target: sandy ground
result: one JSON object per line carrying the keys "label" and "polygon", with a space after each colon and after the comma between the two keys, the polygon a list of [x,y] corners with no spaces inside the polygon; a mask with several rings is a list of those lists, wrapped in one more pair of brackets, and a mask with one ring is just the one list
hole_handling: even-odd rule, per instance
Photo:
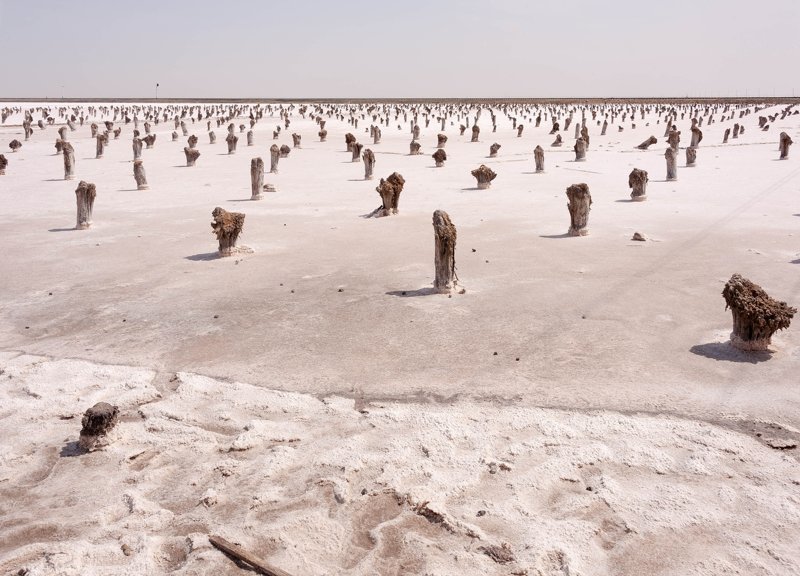
{"label": "sandy ground", "polygon": [[[209,146],[204,123],[189,124],[202,155],[194,168],[183,167],[185,138],[171,143],[172,123],[154,126],[159,140],[143,156],[151,190],[134,190],[130,124],[97,161],[87,125],[68,135],[76,149],[77,177],[98,184],[92,229],[74,232],[76,181],[64,181],[61,156],[54,155],[55,128],[40,129],[12,155],[0,188],[5,203],[3,276],[0,280],[0,430],[0,573],[60,574],[239,573],[241,569],[207,544],[206,533],[220,533],[294,574],[780,574],[800,573],[800,477],[793,445],[800,437],[800,339],[795,328],[776,334],[770,354],[746,355],[729,348],[730,315],[719,292],[735,271],[797,307],[799,299],[800,166],[792,149],[789,161],[778,161],[777,135],[785,130],[798,142],[799,114],[757,131],[757,117],[781,110],[774,108],[704,127],[696,168],[686,168],[681,148],[678,182],[665,182],[664,126],[655,115],[610,126],[606,137],[592,121],[587,162],[573,162],[573,127],[564,132],[564,148],[550,148],[549,120],[519,137],[499,111],[496,135],[484,111],[479,144],[448,124],[445,168],[432,167],[438,124],[422,125],[422,156],[408,156],[409,124],[384,126],[382,143],[371,145],[364,118],[357,129],[331,118],[327,143],[318,142],[316,124],[295,114],[277,144],[290,144],[292,131],[304,139],[266,180],[279,190],[258,202],[250,202],[249,159],[268,156],[277,116],[257,123],[252,149],[241,135],[237,155],[225,154],[224,127],[215,129],[219,143]],[[465,295],[429,295],[433,272],[431,212],[446,209],[458,228],[457,267]],[[376,178],[398,170],[406,179],[398,217],[365,219],[380,199],[343,145],[347,130],[376,153]],[[82,412],[100,399],[120,406],[123,419],[109,448],[87,455],[75,450]],[[255,252],[237,258],[217,259],[208,221],[215,206],[247,213],[242,242]],[[569,223],[564,189],[575,182],[588,182],[594,199],[587,238],[564,237]],[[650,171],[647,202],[630,203],[626,177],[634,166]],[[478,191],[469,172],[483,162],[499,173],[490,190]],[[17,116],[0,129],[2,145],[22,135]],[[534,174],[532,151],[538,143],[545,149],[546,174]],[[505,544],[515,560],[501,565],[484,552]],[[738,121],[746,133],[722,146],[722,132]],[[652,134],[660,141],[647,152],[633,148]],[[690,140],[688,118],[678,123],[684,145]],[[486,158],[492,142],[503,145],[496,159]],[[647,234],[649,242],[631,242],[634,230]]]}

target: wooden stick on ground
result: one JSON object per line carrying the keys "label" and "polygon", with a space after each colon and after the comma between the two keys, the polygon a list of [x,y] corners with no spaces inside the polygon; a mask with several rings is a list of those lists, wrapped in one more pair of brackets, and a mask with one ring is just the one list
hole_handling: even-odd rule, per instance
{"label": "wooden stick on ground", "polygon": [[289,573],[277,568],[272,567],[268,565],[262,560],[244,550],[238,545],[230,542],[219,536],[209,535],[209,542],[214,546],[225,553],[251,566],[260,573],[266,576],[291,576]]}

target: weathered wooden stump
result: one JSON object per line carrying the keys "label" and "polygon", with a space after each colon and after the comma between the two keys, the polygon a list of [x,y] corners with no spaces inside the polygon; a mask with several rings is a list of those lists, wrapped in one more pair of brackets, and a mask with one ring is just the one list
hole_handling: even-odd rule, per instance
{"label": "weathered wooden stump", "polygon": [[326,129],[323,129],[318,132],[318,137],[319,135],[320,142],[326,142],[327,135],[328,133]]}
{"label": "weathered wooden stump", "polygon": [[478,142],[479,135],[480,133],[480,129],[479,127],[476,123],[472,128],[472,135],[471,142]]}
{"label": "weathered wooden stump", "polygon": [[697,149],[691,145],[690,147],[686,148],[686,167],[696,167],[696,159]]}
{"label": "weathered wooden stump", "polygon": [[490,152],[488,157],[493,158],[497,156],[497,153],[501,147],[501,145],[497,143],[493,143],[490,147]]}
{"label": "weathered wooden stump", "polygon": [[278,172],[278,167],[280,156],[280,151],[279,147],[274,143],[270,148],[270,156],[271,162],[270,173],[277,174]]}
{"label": "weathered wooden stump", "polygon": [[630,196],[633,201],[642,201],[646,200],[646,189],[648,181],[648,173],[647,171],[634,168],[629,175],[629,186],[631,190]]}
{"label": "weathered wooden stump", "polygon": [[733,274],[724,287],[722,294],[726,302],[726,307],[731,309],[733,320],[733,328],[730,339],[731,344],[736,348],[747,351],[765,351],[771,343],[771,337],[776,331],[788,328],[793,317],[797,310],[786,303],[777,301],[772,298],[759,286],[737,274]]}
{"label": "weathered wooden stump", "polygon": [[283,158],[287,158],[291,152],[291,148],[287,145],[283,144],[279,149],[280,157]]}
{"label": "weathered wooden stump", "polygon": [[109,442],[109,434],[117,424],[119,411],[117,407],[105,402],[99,402],[87,410],[82,418],[82,428],[80,432],[79,443],[80,448],[86,451],[91,451],[105,445]]}
{"label": "weathered wooden stump", "polygon": [[63,147],[63,141],[59,138],[57,138],[55,142],[56,155],[58,155],[62,153]]}
{"label": "weathered wooden stump", "polygon": [[93,206],[96,196],[96,188],[95,184],[80,181],[75,191],[77,207],[76,230],[87,229],[91,227]]}
{"label": "weathered wooden stump", "polygon": [[673,181],[677,180],[677,150],[671,147],[668,147],[665,152],[666,163],[667,167],[666,181]]}
{"label": "weathered wooden stump", "polygon": [[236,250],[236,243],[242,230],[246,214],[234,212],[228,212],[220,207],[216,207],[212,212],[213,221],[211,222],[212,232],[217,236],[219,255],[222,257],[227,257],[232,255]]}
{"label": "weathered wooden stump", "polygon": [[264,186],[264,161],[259,157],[251,159],[251,167],[250,171],[251,179],[251,200],[258,200],[262,199],[262,194]]}
{"label": "weathered wooden stump", "polygon": [[448,214],[441,210],[436,210],[433,214],[433,224],[435,239],[435,256],[434,263],[435,271],[434,290],[438,293],[451,293],[458,290],[457,286],[458,282],[455,265],[455,252],[457,237],[457,231]]}
{"label": "weathered wooden stump", "polygon": [[417,141],[416,140],[412,140],[409,145],[409,154],[412,155],[418,155],[422,152],[420,152],[421,148],[421,144]]}
{"label": "weathered wooden stump", "polygon": [[12,153],[16,153],[22,146],[22,143],[17,140],[18,139],[13,139],[9,144],[9,148],[11,149]]}
{"label": "weathered wooden stump", "polygon": [[587,184],[582,183],[572,185],[566,189],[566,194],[568,198],[568,210],[570,214],[571,223],[567,233],[571,236],[583,236],[588,235],[588,221],[590,209],[592,202],[591,195]]}
{"label": "weathered wooden stump", "polygon": [[490,168],[482,164],[480,167],[470,172],[476,178],[478,189],[486,189],[490,188],[492,180],[496,178],[497,174]]}
{"label": "weathered wooden stump", "polygon": [[697,148],[702,140],[703,136],[702,131],[698,127],[694,126],[691,130],[691,138],[690,147]]}
{"label": "weathered wooden stump", "polygon": [[521,124],[516,128],[517,130],[517,136],[519,139],[522,135],[524,129],[524,125],[522,124]]}
{"label": "weathered wooden stump", "polygon": [[351,133],[346,133],[345,135],[345,139],[346,149],[347,151],[352,153],[352,146],[356,141],[356,137]]}
{"label": "weathered wooden stump", "polygon": [[383,217],[398,214],[399,197],[403,189],[405,182],[404,178],[399,173],[394,172],[386,179],[381,179],[379,184],[376,188],[383,203],[368,216],[372,217]]}
{"label": "weathered wooden stump", "polygon": [[789,149],[793,142],[789,135],[785,132],[781,132],[780,137],[779,145],[780,155],[779,159],[783,160],[788,159]]}
{"label": "weathered wooden stump", "polygon": [[190,167],[195,166],[196,160],[199,158],[200,154],[199,150],[195,149],[192,149],[187,146],[184,149],[186,160],[186,166]]}
{"label": "weathered wooden stump", "polygon": [[681,132],[677,130],[671,130],[669,134],[667,139],[670,147],[677,153],[678,149],[679,149],[680,137]]}
{"label": "weathered wooden stump", "polygon": [[551,143],[551,147],[561,147],[563,143],[562,137],[561,134],[556,134],[556,138],[552,144]]}
{"label": "weathered wooden stump", "polygon": [[296,148],[301,148],[301,135],[296,133],[292,134],[293,147]]}
{"label": "weathered wooden stump", "polygon": [[189,148],[194,149],[195,149],[198,143],[198,137],[195,135],[190,135],[187,141]]}
{"label": "weathered wooden stump", "polygon": [[444,148],[446,145],[448,138],[445,134],[441,133],[440,132],[437,136],[437,148]]}
{"label": "weathered wooden stump", "polygon": [[364,162],[365,174],[365,180],[373,180],[373,173],[375,162],[375,158],[374,153],[369,149],[365,149],[362,157]]}
{"label": "weathered wooden stump", "polygon": [[5,172],[8,165],[8,161],[4,155],[0,153],[0,175],[5,175]]}
{"label": "weathered wooden stump", "polygon": [[179,135],[177,131],[173,131],[171,134],[172,141],[178,141],[179,137]]}
{"label": "weathered wooden stump", "polygon": [[435,162],[435,167],[443,167],[444,163],[447,159],[446,153],[443,148],[439,148],[432,156]]}
{"label": "weathered wooden stump", "polygon": [[544,152],[541,146],[537,145],[538,146],[534,149],[535,171],[537,173],[542,173],[545,171],[544,162]]}
{"label": "weathered wooden stump", "polygon": [[585,141],[581,138],[578,138],[574,146],[575,158],[575,162],[586,161],[586,150],[587,146]]}
{"label": "weathered wooden stump", "polygon": [[145,190],[149,189],[144,168],[143,161],[140,159],[133,162],[133,172],[134,176],[137,186],[137,190]]}
{"label": "weathered wooden stump", "polygon": [[238,137],[233,132],[229,132],[226,139],[228,154],[235,154],[238,141]]}
{"label": "weathered wooden stump", "polygon": [[733,129],[732,138],[737,140],[740,132],[740,125],[737,123],[735,123]]}
{"label": "weathered wooden stump", "polygon": [[134,136],[132,142],[133,155],[133,159],[136,160],[141,158],[142,150],[142,140],[138,136]]}
{"label": "weathered wooden stump", "polygon": [[246,134],[246,139],[248,148],[249,147],[254,146],[254,134],[252,130],[248,130]]}
{"label": "weathered wooden stump", "polygon": [[74,150],[70,142],[63,142],[62,147],[62,151],[64,166],[64,180],[71,180],[75,178],[74,173],[75,163]]}
{"label": "weathered wooden stump", "polygon": [[216,142],[216,135],[214,131],[210,131],[208,134],[209,138],[209,143],[211,144],[215,144]]}
{"label": "weathered wooden stump", "polygon": [[728,138],[729,138],[731,130],[730,128],[727,128],[724,133],[723,142],[723,144],[728,142]]}
{"label": "weathered wooden stump", "polygon": [[638,144],[637,149],[643,150],[647,150],[650,146],[657,143],[657,141],[656,137],[652,136],[650,136],[650,137],[639,145]]}

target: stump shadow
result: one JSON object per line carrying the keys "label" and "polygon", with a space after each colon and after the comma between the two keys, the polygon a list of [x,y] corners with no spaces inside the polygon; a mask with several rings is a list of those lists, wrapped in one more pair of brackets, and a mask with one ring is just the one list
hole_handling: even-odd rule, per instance
{"label": "stump shadow", "polygon": [[476,187],[472,187],[462,188],[459,190],[463,191],[474,191],[481,190],[479,187],[475,186]]}
{"label": "stump shadow", "polygon": [[769,360],[773,354],[770,350],[749,352],[741,351],[734,347],[728,342],[710,342],[710,343],[695,345],[690,348],[690,352],[696,355],[718,361],[757,364]]}
{"label": "stump shadow", "polygon": [[195,261],[208,261],[215,260],[220,258],[219,253],[215,251],[216,252],[205,253],[201,253],[185,257],[186,260]]}
{"label": "stump shadow", "polygon": [[78,441],[70,441],[63,446],[61,450],[59,455],[63,458],[70,457],[77,457],[88,452],[81,448]]}
{"label": "stump shadow", "polygon": [[561,234],[543,235],[539,235],[540,238],[553,239],[565,238],[576,237],[580,237],[578,236],[572,236],[568,233],[563,233]]}
{"label": "stump shadow", "polygon": [[386,292],[386,296],[387,295],[398,297],[416,297],[432,295],[439,294],[433,287],[426,287],[415,290],[397,291],[392,291]]}
{"label": "stump shadow", "polygon": [[53,178],[51,179],[47,179],[41,180],[44,182],[53,182],[70,181],[63,178]]}
{"label": "stump shadow", "polygon": [[792,264],[800,264],[800,259],[796,259],[789,262]]}

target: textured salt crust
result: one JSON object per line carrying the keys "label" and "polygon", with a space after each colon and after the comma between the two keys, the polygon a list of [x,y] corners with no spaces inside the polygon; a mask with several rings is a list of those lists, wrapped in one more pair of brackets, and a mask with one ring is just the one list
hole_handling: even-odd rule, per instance
{"label": "textured salt crust", "polygon": [[[181,372],[161,394],[152,385],[154,371],[21,355],[4,359],[0,400],[3,435],[0,486],[0,574],[27,568],[29,575],[142,574],[236,574],[240,570],[207,543],[207,533],[221,534],[294,574],[530,574],[554,575],[651,574],[788,574],[800,568],[800,477],[795,459],[742,434],[710,424],[673,417],[496,406],[468,401],[439,404],[370,403],[356,408],[354,400],[340,397],[316,398]],[[76,455],[74,448],[83,409],[100,400],[117,403],[122,410],[114,444],[96,453]],[[516,561],[499,566],[480,550],[481,546],[509,544]]]}

